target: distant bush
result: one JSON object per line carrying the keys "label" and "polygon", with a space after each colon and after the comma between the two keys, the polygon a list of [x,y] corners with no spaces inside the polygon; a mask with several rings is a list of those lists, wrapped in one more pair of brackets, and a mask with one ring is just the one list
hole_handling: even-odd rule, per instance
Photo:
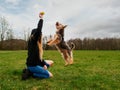
{"label": "distant bush", "polygon": [[0,50],[23,50],[27,49],[27,42],[25,40],[17,39],[10,39],[12,40],[7,40],[0,42]]}

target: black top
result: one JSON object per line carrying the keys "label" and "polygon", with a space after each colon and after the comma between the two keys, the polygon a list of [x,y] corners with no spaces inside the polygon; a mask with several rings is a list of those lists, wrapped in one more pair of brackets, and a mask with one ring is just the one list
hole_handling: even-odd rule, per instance
{"label": "black top", "polygon": [[43,19],[40,19],[38,25],[38,27],[37,28],[32,30],[31,35],[28,42],[28,52],[27,63],[26,61],[27,66],[36,66],[37,65],[44,66],[45,64],[44,60],[40,60],[40,55],[39,57],[40,53],[39,55],[39,49],[37,43],[37,42],[41,37],[42,33]]}

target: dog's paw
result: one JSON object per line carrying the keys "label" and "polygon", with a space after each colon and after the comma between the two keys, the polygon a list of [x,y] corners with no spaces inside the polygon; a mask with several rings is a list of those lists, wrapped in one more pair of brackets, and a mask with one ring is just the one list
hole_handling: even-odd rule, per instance
{"label": "dog's paw", "polygon": [[72,62],[68,63],[71,65],[74,63]]}
{"label": "dog's paw", "polygon": [[70,64],[67,63],[63,66],[68,66]]}

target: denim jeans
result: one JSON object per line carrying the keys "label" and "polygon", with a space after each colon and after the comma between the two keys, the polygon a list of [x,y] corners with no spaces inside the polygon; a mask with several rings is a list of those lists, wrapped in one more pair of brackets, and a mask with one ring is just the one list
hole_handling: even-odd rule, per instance
{"label": "denim jeans", "polygon": [[49,71],[42,68],[44,67],[42,67],[38,65],[36,66],[28,67],[30,66],[27,67],[30,71],[31,72],[33,73],[33,76],[40,78],[49,78],[50,76],[48,72]]}

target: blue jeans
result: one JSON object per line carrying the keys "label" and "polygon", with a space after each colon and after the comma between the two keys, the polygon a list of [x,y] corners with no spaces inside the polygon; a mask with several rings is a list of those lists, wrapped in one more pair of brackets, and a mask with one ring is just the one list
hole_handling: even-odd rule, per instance
{"label": "blue jeans", "polygon": [[27,67],[30,71],[31,72],[33,73],[33,76],[40,78],[49,78],[50,76],[48,72],[49,71],[42,68],[44,67],[42,67],[38,65],[36,66],[28,67],[30,66]]}

